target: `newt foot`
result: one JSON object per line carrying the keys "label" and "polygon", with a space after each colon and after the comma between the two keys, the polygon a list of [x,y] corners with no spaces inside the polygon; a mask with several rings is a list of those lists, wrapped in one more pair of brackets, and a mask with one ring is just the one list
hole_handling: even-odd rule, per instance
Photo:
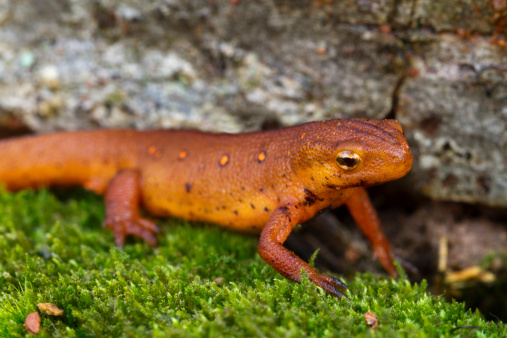
{"label": "newt foot", "polygon": [[330,294],[339,298],[345,298],[349,300],[345,295],[344,292],[348,289],[345,283],[333,277],[321,274],[317,274],[311,277],[312,282],[323,289]]}
{"label": "newt foot", "polygon": [[123,248],[125,243],[125,239],[127,235],[131,235],[142,238],[144,240],[151,246],[157,246],[157,240],[155,235],[161,231],[156,224],[150,220],[139,217],[135,218],[111,217],[107,217],[102,226],[109,228],[113,231],[116,246]]}

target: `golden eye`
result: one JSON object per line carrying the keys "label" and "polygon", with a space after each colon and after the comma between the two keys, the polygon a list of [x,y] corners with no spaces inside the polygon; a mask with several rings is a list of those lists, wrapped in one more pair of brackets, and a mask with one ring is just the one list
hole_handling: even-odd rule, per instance
{"label": "golden eye", "polygon": [[349,171],[354,169],[360,164],[361,160],[360,156],[350,151],[343,151],[338,154],[338,155],[336,159],[337,162],[341,169]]}

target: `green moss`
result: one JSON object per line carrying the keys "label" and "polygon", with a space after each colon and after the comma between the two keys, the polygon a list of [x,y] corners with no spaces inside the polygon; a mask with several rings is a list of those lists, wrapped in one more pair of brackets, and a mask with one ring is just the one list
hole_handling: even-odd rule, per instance
{"label": "green moss", "polygon": [[[0,193],[0,337],[23,337],[28,335],[22,326],[27,314],[36,310],[38,302],[53,302],[65,311],[62,317],[42,316],[41,337],[76,336],[80,337],[121,336],[144,337],[152,335],[157,337],[194,335],[199,336],[352,336],[472,336],[507,336],[507,326],[484,321],[479,314],[465,311],[463,304],[446,302],[427,293],[425,284],[413,285],[403,278],[397,281],[363,274],[348,282],[350,301],[334,299],[305,279],[301,285],[291,283],[279,275],[256,255],[256,238],[224,231],[212,226],[191,224],[176,220],[165,220],[159,248],[152,249],[140,241],[133,241],[121,251],[114,247],[112,235],[100,226],[104,213],[101,198],[87,193],[60,200],[46,190],[37,192],[25,191],[14,194]],[[375,331],[366,326],[363,314],[373,310],[381,324]],[[223,277],[223,284],[213,281]]]}

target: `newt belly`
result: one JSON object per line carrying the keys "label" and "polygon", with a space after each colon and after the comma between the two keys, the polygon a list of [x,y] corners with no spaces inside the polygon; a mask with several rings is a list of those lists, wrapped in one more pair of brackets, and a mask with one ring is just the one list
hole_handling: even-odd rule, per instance
{"label": "newt belly", "polygon": [[156,216],[170,216],[216,223],[231,229],[249,232],[261,232],[258,250],[262,258],[288,279],[299,282],[302,268],[313,282],[335,296],[342,296],[345,285],[334,278],[317,273],[305,262],[283,247],[283,243],[295,226],[308,220],[323,208],[347,205],[355,221],[368,238],[377,257],[391,275],[396,274],[387,240],[381,231],[379,221],[370,203],[364,187],[400,178],[408,172],[412,163],[412,156],[401,128],[395,120],[350,119],[315,122],[274,131],[239,134],[212,134],[193,131],[157,130],[147,131],[111,130],[59,133],[0,141],[0,180],[10,191],[54,185],[80,185],[105,196],[106,210],[105,224],[113,230],[117,246],[123,246],[126,235],[135,235],[155,246],[157,228],[155,224],[139,216],[140,205]]}

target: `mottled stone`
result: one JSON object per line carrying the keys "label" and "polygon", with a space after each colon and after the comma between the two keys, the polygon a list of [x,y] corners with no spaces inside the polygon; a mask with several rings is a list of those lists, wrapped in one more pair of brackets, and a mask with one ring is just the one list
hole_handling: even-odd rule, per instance
{"label": "mottled stone", "polygon": [[463,30],[488,34],[492,33],[494,30],[495,1],[459,0],[450,1],[446,0],[420,0],[415,2],[413,19],[421,26],[430,26],[439,32]]}
{"label": "mottled stone", "polygon": [[43,0],[34,8],[25,8],[27,0],[14,3],[13,19],[5,24],[0,34],[0,42],[7,46],[0,54],[0,67],[7,75],[0,80],[0,111],[16,115],[33,130],[45,131],[96,127],[190,127],[208,130],[233,131],[259,129],[265,121],[277,120],[282,126],[326,118],[362,116],[384,118],[392,109],[392,95],[402,74],[404,59],[399,56],[400,43],[387,34],[361,26],[351,26],[355,22],[373,24],[385,22],[392,9],[392,2],[360,2],[350,5],[309,2],[273,3],[269,1],[243,2],[235,6],[228,1],[156,2],[147,7],[141,2],[98,1],[94,5],[76,0],[67,6],[55,1]]}
{"label": "mottled stone", "polygon": [[139,0],[66,0],[0,0],[0,131],[21,125],[38,132],[106,127],[157,128],[197,128],[205,130],[236,132],[338,117],[398,117],[405,126],[416,156],[413,178],[424,192],[434,198],[507,206],[505,150],[505,97],[507,5],[502,1],[343,0],[286,1],[278,0],[241,1],[217,0],[158,0],[147,3]]}
{"label": "mottled stone", "polygon": [[[419,185],[426,194],[437,199],[471,202],[480,202],[495,206],[507,205],[507,54],[504,49],[489,43],[488,39],[479,37],[464,40],[454,35],[441,35],[437,42],[421,47],[412,63],[417,76],[407,78],[401,88],[397,110],[397,118],[404,125],[416,152],[414,171]],[[425,60],[420,59],[424,54]]]}

